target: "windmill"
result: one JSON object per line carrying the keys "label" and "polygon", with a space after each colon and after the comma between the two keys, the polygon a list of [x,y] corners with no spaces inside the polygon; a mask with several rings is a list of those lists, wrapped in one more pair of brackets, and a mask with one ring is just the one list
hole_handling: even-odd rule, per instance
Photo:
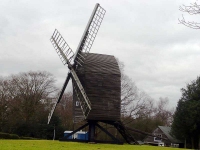
{"label": "windmill", "polygon": [[101,24],[106,11],[98,4],[96,4],[82,37],[75,53],[74,54],[72,50],[58,31],[56,29],[50,39],[51,42],[63,63],[65,65],[67,64],[69,71],[57,101],[52,108],[48,118],[48,125],[50,121],[54,111],[57,105],[60,101],[67,85],[70,79],[72,79],[73,91],[74,115],[74,122],[79,122],[85,120],[87,123],[75,130],[65,138],[66,138],[87,126],[89,126],[89,142],[95,142],[95,127],[97,127],[110,136],[115,143],[120,143],[120,141],[111,134],[98,123],[101,122],[106,123],[112,125],[118,129],[118,130],[128,143],[136,143],[135,139],[129,134],[123,125],[120,120],[121,92],[121,77],[119,67],[117,62],[114,56],[98,54],[89,53],[96,36]]}

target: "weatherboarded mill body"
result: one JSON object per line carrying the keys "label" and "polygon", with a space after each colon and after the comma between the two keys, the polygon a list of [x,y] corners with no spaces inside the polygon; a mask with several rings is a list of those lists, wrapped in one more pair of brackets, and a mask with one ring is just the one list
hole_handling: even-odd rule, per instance
{"label": "weatherboarded mill body", "polygon": [[[107,121],[120,121],[120,109],[121,101],[120,103],[121,95],[121,76],[118,64],[114,56],[108,55],[98,54],[88,53],[83,66],[77,69],[77,75],[79,78],[91,103],[91,108],[92,108],[87,117],[86,120]],[[77,122],[84,118],[77,96],[77,95],[74,94],[74,121]]]}

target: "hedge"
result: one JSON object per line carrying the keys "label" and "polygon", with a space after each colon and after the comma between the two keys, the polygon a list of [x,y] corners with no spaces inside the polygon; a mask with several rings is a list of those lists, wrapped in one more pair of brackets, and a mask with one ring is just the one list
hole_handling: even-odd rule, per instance
{"label": "hedge", "polygon": [[4,133],[0,132],[0,139],[19,139],[20,137],[18,135],[14,134]]}

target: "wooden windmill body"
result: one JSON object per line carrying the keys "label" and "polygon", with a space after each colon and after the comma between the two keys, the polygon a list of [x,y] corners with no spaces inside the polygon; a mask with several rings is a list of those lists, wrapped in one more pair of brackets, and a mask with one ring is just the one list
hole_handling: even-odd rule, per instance
{"label": "wooden windmill body", "polygon": [[[118,64],[114,56],[109,55],[97,54],[93,54],[91,53],[86,56],[85,62],[83,66],[77,69],[77,74],[89,99],[91,103],[92,108],[86,119],[86,120],[107,121],[105,120],[114,121],[120,121],[120,116],[121,94],[121,76]],[[78,103],[77,95],[74,95],[74,121],[79,123],[79,119],[83,117],[80,105],[77,105]]]}

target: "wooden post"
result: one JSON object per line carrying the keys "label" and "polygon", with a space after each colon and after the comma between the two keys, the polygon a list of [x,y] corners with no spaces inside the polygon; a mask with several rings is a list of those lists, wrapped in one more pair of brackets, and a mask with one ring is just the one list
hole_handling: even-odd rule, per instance
{"label": "wooden post", "polygon": [[192,149],[194,149],[194,139],[195,138],[191,137]]}
{"label": "wooden post", "polygon": [[89,137],[88,137],[90,142],[95,142],[95,122],[93,121],[89,121]]}
{"label": "wooden post", "polygon": [[55,140],[55,126],[54,124],[54,129],[53,140]]}
{"label": "wooden post", "polygon": [[185,137],[185,141],[184,148],[188,147],[186,145],[186,139]]}

